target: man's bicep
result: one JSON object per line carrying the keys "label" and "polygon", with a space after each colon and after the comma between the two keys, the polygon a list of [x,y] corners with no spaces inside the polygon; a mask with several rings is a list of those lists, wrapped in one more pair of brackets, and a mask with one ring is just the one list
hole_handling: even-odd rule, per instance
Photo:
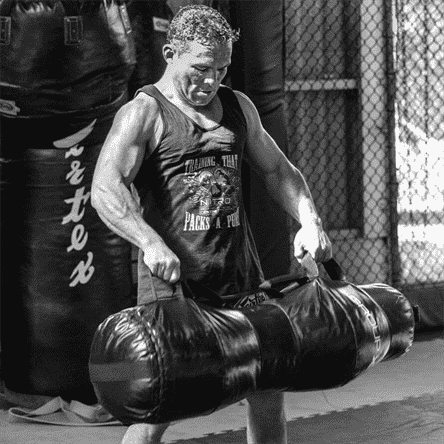
{"label": "man's bicep", "polygon": [[266,137],[257,137],[248,141],[245,150],[245,159],[252,169],[254,170],[262,176],[273,174],[279,169],[280,155],[275,149],[273,140]]}
{"label": "man's bicep", "polygon": [[148,142],[148,129],[146,126],[145,116],[135,106],[129,106],[120,110],[116,115],[112,126],[104,143],[98,162],[97,167],[101,172],[102,180],[117,180],[122,181],[128,186],[134,179],[146,154],[146,145]]}
{"label": "man's bicep", "polygon": [[252,102],[248,97],[241,93],[236,92],[242,110],[246,119],[247,125],[247,143],[245,149],[245,159],[253,169],[263,174],[273,173],[278,167],[281,160],[282,153],[275,142],[264,128],[261,121],[260,116],[256,108]]}

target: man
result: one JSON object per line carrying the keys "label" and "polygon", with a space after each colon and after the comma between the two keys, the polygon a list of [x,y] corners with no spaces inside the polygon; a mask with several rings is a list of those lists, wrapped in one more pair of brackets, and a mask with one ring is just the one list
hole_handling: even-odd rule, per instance
{"label": "man", "polygon": [[[331,258],[331,244],[323,229],[304,178],[288,160],[262,126],[258,112],[252,102],[242,93],[233,91],[221,83],[231,62],[232,46],[238,37],[221,15],[212,8],[194,5],[182,8],[171,22],[163,52],[167,65],[164,75],[156,84],[143,87],[117,114],[98,160],[92,184],[92,203],[105,223],[116,232],[139,247],[139,301],[146,301],[152,277],[173,285],[181,279],[194,279],[224,297],[258,288],[263,278],[256,250],[243,208],[240,174],[242,157],[263,174],[268,192],[302,225],[294,240],[294,255],[300,260],[308,251],[319,263]],[[257,393],[248,399],[247,416],[247,439],[250,444],[286,444],[286,424],[282,393]],[[158,444],[168,425],[133,424],[128,429],[121,444]],[[229,196],[224,196],[218,181],[223,175],[231,185]]]}

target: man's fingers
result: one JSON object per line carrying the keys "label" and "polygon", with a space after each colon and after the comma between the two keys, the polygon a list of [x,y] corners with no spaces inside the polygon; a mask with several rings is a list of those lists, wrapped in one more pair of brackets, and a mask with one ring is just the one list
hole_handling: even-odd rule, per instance
{"label": "man's fingers", "polygon": [[180,277],[180,267],[178,267],[174,269],[169,279],[171,279],[168,281],[172,284],[173,284],[179,281]]}
{"label": "man's fingers", "polygon": [[294,244],[294,251],[293,253],[295,258],[300,262],[302,259],[306,251],[303,247],[298,241],[296,237]]}
{"label": "man's fingers", "polygon": [[162,244],[157,248],[152,248],[145,251],[144,258],[145,263],[151,271],[153,275],[168,283],[172,284],[178,281],[180,277],[180,261],[176,255],[164,245]]}
{"label": "man's fingers", "polygon": [[321,263],[326,261],[332,257],[331,248],[331,243],[326,233],[321,230],[312,231],[312,230],[301,228],[301,230],[296,234],[294,242],[294,256],[300,263],[305,254],[310,254],[317,263]]}
{"label": "man's fingers", "polygon": [[165,270],[161,277],[163,280],[171,284],[175,283],[179,280],[180,276],[180,263],[178,262],[174,262],[165,268]]}

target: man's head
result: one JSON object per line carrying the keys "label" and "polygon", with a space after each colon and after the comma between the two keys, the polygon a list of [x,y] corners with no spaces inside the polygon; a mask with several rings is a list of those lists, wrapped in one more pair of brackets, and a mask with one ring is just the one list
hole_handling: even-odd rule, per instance
{"label": "man's head", "polygon": [[221,14],[212,8],[200,5],[193,5],[182,8],[173,19],[169,27],[168,40],[163,50],[165,59],[167,63],[167,74],[172,80],[175,91],[180,100],[194,107],[201,107],[211,104],[231,62],[232,45],[238,38],[238,34],[234,32]]}
{"label": "man's head", "polygon": [[238,40],[239,36],[239,32],[232,29],[224,17],[216,10],[210,7],[202,5],[190,5],[180,9],[171,22],[169,28],[167,36],[167,42],[177,48],[180,52],[186,51],[189,44],[194,41],[208,47],[212,47],[224,44],[231,44]]}

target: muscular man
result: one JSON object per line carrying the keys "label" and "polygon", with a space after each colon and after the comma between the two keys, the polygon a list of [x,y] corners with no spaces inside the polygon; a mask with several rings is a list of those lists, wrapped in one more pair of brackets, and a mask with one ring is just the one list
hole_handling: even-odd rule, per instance
{"label": "muscular man", "polygon": [[[238,37],[221,15],[212,8],[194,5],[182,8],[172,20],[163,52],[167,65],[164,75],[155,85],[148,85],[140,89],[132,100],[120,109],[116,116],[97,163],[92,186],[92,203],[105,223],[117,233],[139,247],[138,301],[147,300],[146,294],[157,279],[173,284],[185,278],[197,281],[224,297],[252,290],[262,282],[263,276],[255,246],[247,221],[242,201],[241,162],[244,158],[263,175],[268,191],[301,226],[294,240],[294,253],[299,260],[307,251],[320,263],[331,257],[331,244],[324,231],[305,180],[298,169],[291,164],[262,126],[257,110],[248,97],[221,84],[231,60],[232,46]],[[247,418],[247,439],[250,444],[286,444],[286,423],[282,393],[257,393],[248,399]],[[158,444],[168,425],[133,424],[129,427],[121,444]],[[229,198],[220,192],[220,179],[222,175],[231,186]],[[261,298],[251,298],[256,304]]]}

